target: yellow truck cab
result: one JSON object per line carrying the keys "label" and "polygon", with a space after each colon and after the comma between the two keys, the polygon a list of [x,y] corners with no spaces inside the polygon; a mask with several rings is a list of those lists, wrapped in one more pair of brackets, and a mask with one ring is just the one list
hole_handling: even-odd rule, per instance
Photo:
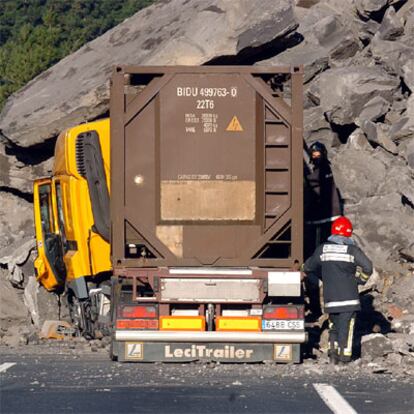
{"label": "yellow truck cab", "polygon": [[35,261],[35,267],[38,281],[49,291],[66,292],[73,318],[81,330],[90,331],[88,335],[93,336],[93,331],[96,327],[88,326],[89,313],[95,311],[94,304],[102,307],[104,297],[101,284],[109,279],[111,274],[110,249],[109,239],[110,231],[109,202],[110,177],[109,118],[98,121],[84,124],[68,129],[60,134],[56,143],[53,176],[36,180],[34,184],[34,203],[35,225],[38,255]]}

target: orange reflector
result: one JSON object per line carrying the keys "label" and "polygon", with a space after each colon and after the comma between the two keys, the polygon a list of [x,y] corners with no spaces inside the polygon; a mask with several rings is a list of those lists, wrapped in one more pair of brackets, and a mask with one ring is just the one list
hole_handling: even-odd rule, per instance
{"label": "orange reflector", "polygon": [[205,331],[205,317],[201,316],[160,316],[160,330],[178,330]]}
{"label": "orange reflector", "polygon": [[119,329],[153,329],[157,330],[158,328],[158,320],[156,319],[118,319],[116,322],[116,328]]}
{"label": "orange reflector", "polygon": [[261,331],[261,317],[216,317],[216,331]]}
{"label": "orange reflector", "polygon": [[121,308],[120,316],[124,318],[156,318],[157,316],[156,311],[156,307],[153,305],[126,305]]}
{"label": "orange reflector", "polygon": [[280,319],[284,320],[293,319],[298,319],[303,318],[303,307],[289,306],[281,306],[277,307],[269,306],[264,308],[263,315],[263,319]]}

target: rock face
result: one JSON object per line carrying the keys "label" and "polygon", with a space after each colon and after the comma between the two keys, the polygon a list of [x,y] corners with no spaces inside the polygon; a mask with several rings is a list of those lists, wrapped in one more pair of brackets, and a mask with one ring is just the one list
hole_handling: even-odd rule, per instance
{"label": "rock face", "polygon": [[84,46],[36,78],[9,99],[0,117],[0,129],[7,138],[25,147],[41,142],[57,134],[63,129],[88,119],[93,119],[108,110],[109,88],[108,80],[114,64],[169,65],[199,65],[221,56],[239,56],[242,62],[270,42],[274,42],[292,32],[297,25],[291,0],[262,0],[259,8],[256,3],[249,0],[242,0],[235,2],[224,0],[174,0],[159,2],[139,12],[102,36]]}

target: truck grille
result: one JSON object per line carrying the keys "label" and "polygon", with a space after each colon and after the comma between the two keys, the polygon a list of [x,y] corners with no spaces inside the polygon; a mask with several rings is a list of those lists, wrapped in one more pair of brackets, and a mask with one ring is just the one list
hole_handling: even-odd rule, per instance
{"label": "truck grille", "polygon": [[86,176],[85,155],[84,146],[84,142],[85,134],[79,134],[77,138],[76,139],[76,159],[77,169],[79,174],[84,177]]}

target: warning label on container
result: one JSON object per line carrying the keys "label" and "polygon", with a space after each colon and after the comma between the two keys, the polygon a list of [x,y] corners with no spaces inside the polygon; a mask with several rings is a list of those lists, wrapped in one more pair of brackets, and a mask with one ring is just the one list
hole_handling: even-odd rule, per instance
{"label": "warning label on container", "polygon": [[238,132],[242,132],[243,130],[243,129],[236,115],[234,115],[232,119],[228,125],[226,129],[226,131]]}

